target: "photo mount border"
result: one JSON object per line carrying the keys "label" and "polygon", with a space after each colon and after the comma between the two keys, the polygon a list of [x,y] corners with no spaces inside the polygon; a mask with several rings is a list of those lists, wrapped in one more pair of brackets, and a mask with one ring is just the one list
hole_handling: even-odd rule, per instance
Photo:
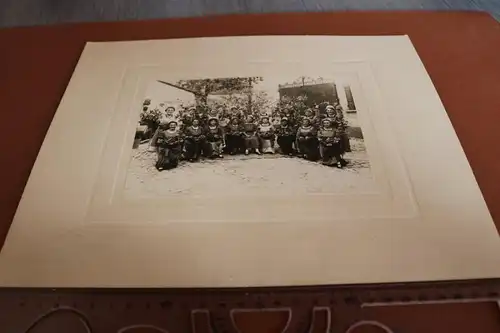
{"label": "photo mount border", "polygon": [[[371,193],[325,193],[301,195],[268,195],[267,199],[286,206],[276,206],[274,213],[246,220],[241,216],[255,216],[252,212],[261,204],[263,195],[244,195],[245,205],[241,204],[241,199],[223,195],[212,196],[174,195],[135,201],[130,201],[123,197],[123,189],[132,152],[131,143],[133,138],[139,111],[146,93],[148,83],[158,78],[159,73],[170,72],[161,66],[139,66],[127,69],[127,74],[124,79],[124,86],[134,86],[134,95],[130,96],[122,91],[112,117],[110,133],[125,133],[121,136],[108,136],[99,175],[93,193],[86,220],[90,223],[117,222],[124,222],[136,220],[140,218],[151,223],[166,223],[165,219],[166,213],[173,214],[172,221],[193,223],[200,221],[198,217],[215,205],[225,205],[237,207],[237,215],[221,214],[212,218],[204,215],[203,222],[219,222],[239,220],[243,222],[299,222],[307,218],[323,222],[346,219],[395,216],[413,218],[419,215],[402,157],[395,155],[394,144],[395,140],[390,128],[382,124],[387,118],[380,110],[376,116],[378,123],[374,122],[372,113],[383,108],[383,101],[380,97],[370,66],[366,61],[353,61],[339,62],[330,62],[332,75],[347,76],[354,78],[352,89],[357,101],[359,111],[357,115],[363,133],[365,146],[370,157],[370,170],[380,191]],[[303,199],[308,196],[311,209],[301,214],[298,210],[292,214],[296,219],[288,218],[284,221],[278,211],[289,208],[289,202]],[[182,200],[189,200],[197,212],[193,214],[183,211],[180,215],[165,205],[165,200],[173,200],[172,207],[183,207]],[[277,64],[266,62],[251,62],[253,75],[262,76],[269,71],[268,67]],[[335,216],[321,214],[321,207],[335,202],[340,209]],[[242,77],[252,75],[245,70],[242,74],[213,75],[212,77]],[[180,68],[172,75],[178,79],[186,77],[199,78],[193,75],[186,75]],[[347,208],[352,200],[358,200],[358,204],[366,202],[355,210]],[[112,165],[111,161],[116,161],[114,169],[103,171],[103,165]],[[302,66],[296,75],[312,75]],[[296,67],[296,63],[285,63],[280,70]],[[155,212],[154,214],[143,214],[146,207]],[[374,92],[368,101],[367,93],[368,89]],[[364,87],[367,80],[373,85],[369,88]],[[392,155],[389,163],[386,155]],[[115,148],[121,144],[120,150]],[[248,202],[254,202],[250,207]]]}

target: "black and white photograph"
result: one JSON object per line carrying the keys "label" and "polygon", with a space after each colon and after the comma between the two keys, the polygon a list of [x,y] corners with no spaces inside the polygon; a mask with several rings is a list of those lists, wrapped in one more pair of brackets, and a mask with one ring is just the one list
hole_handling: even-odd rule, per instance
{"label": "black and white photograph", "polygon": [[[74,68],[82,39],[77,38],[72,58],[61,63],[67,74],[52,67],[38,72],[40,83],[52,71],[59,81],[37,93],[47,118],[26,117],[28,127],[39,121],[44,127],[28,130],[41,140],[49,120],[54,115],[24,190],[0,255],[0,285],[5,287],[50,288],[251,288],[396,283],[494,278],[500,276],[498,232],[463,148],[474,153],[474,143],[463,147],[457,133],[471,127],[468,110],[475,105],[472,98],[451,120],[418,52],[408,36],[261,36],[161,39],[88,43]],[[12,147],[33,157],[40,146],[25,141]],[[18,83],[28,82],[37,66],[26,66]],[[12,91],[31,96],[16,83]],[[452,89],[445,92],[453,101]],[[455,119],[461,130],[454,131]]]}
{"label": "black and white photograph", "polygon": [[132,155],[126,178],[125,197],[136,199],[178,194],[199,195],[235,195],[272,193],[281,194],[341,193],[364,192],[374,188],[370,165],[362,131],[358,119],[359,110],[349,82],[335,78],[299,76],[287,78],[282,76],[278,78],[255,76],[249,77],[203,78],[176,80],[161,77],[149,83],[145,97],[138,113],[137,126],[132,147]]}

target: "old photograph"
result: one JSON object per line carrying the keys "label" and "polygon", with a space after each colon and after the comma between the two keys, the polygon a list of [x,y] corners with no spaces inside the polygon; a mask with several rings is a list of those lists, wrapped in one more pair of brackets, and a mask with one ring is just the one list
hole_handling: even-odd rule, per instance
{"label": "old photograph", "polygon": [[291,194],[362,192],[374,188],[367,151],[358,118],[356,99],[349,83],[335,78],[299,76],[278,78],[255,76],[251,77],[212,78],[173,80],[162,78],[150,82],[142,105],[138,111],[137,127],[132,147],[132,154],[125,185],[125,197],[135,199],[181,194],[196,195],[232,195],[282,193]]}

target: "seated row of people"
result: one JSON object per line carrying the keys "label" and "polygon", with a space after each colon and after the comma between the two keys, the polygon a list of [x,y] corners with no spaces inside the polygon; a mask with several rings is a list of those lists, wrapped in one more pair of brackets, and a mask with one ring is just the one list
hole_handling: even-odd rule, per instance
{"label": "seated row of people", "polygon": [[232,155],[242,153],[247,154],[254,153],[259,155],[263,153],[274,153],[276,143],[279,147],[281,154],[291,156],[297,155],[312,161],[321,160],[323,164],[343,167],[346,163],[342,157],[348,145],[348,139],[335,120],[327,117],[322,120],[319,128],[313,126],[310,118],[304,117],[300,126],[296,128],[291,125],[288,118],[282,118],[278,126],[273,126],[267,116],[262,117],[259,124],[256,123],[253,116],[248,116],[243,123],[234,117],[225,127],[221,126],[217,118],[210,118],[206,127],[201,126],[199,119],[194,119],[190,125],[181,130],[176,120],[162,123],[159,129],[151,141],[151,145],[157,148],[158,158],[156,167],[160,170],[176,167],[180,159],[184,158],[192,162],[198,161],[202,155],[209,158],[223,158],[223,152]]}

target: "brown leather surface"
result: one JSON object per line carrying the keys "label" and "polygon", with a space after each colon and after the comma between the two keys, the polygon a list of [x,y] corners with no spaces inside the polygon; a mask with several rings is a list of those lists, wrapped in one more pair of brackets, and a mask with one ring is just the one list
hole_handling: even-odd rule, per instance
{"label": "brown leather surface", "polygon": [[[500,25],[486,14],[450,12],[435,13],[415,12],[352,12],[336,13],[217,17],[141,22],[97,23],[0,30],[0,107],[2,118],[0,161],[0,238],[2,242],[7,232],[31,169],[55,111],[86,41],[134,40],[210,36],[285,34],[368,35],[408,34],[415,46],[438,91],[465,151],[498,229],[500,224],[500,132],[497,128],[500,121]],[[494,305],[487,303],[471,305],[382,308],[369,310],[372,316],[395,324],[399,332],[497,332],[500,328],[500,321]],[[420,97],[416,95],[411,103],[418,103]],[[429,161],[429,168],[440,161]]]}

